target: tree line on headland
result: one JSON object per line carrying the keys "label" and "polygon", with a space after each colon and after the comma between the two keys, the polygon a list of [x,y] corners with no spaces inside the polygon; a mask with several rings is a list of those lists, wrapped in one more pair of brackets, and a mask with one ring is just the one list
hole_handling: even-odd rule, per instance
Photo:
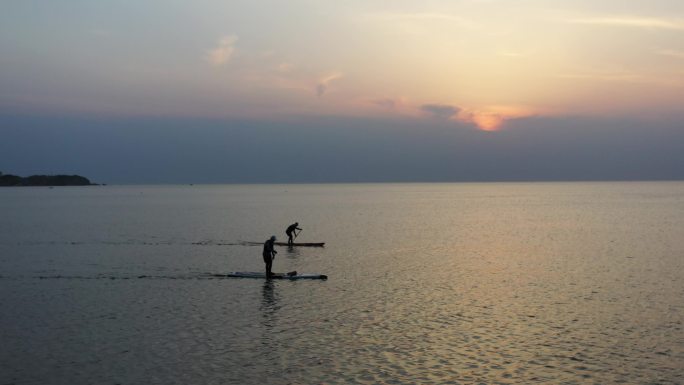
{"label": "tree line on headland", "polygon": [[97,185],[90,182],[90,180],[82,176],[76,175],[35,175],[27,177],[22,177],[9,174],[4,174],[0,171],[0,187],[29,186],[80,186]]}

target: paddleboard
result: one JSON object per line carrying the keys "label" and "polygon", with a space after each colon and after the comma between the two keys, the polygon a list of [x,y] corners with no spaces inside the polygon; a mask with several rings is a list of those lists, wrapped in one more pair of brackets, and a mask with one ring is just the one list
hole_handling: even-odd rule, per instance
{"label": "paddleboard", "polygon": [[[324,280],[328,278],[326,275],[320,274],[300,274],[296,272],[290,273],[273,273],[272,279],[287,279],[291,280],[306,279],[320,279]],[[218,274],[214,274],[215,277],[238,278],[254,278],[265,279],[266,277],[265,272],[230,272],[224,275]]]}
{"label": "paddleboard", "polygon": [[275,245],[282,246],[291,246],[310,247],[324,247],[325,243],[324,242],[318,243],[297,243],[289,244],[286,242],[275,242]]}
{"label": "paddleboard", "polygon": [[[290,245],[286,242],[275,242],[275,245],[280,246],[288,246],[309,247],[324,247],[325,243],[326,242],[304,243],[294,243]],[[248,245],[260,246],[264,244],[264,242],[243,242],[243,244]]]}

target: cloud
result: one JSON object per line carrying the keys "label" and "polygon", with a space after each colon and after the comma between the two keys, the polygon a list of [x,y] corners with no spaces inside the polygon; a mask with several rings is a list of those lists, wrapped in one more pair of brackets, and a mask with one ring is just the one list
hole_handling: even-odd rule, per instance
{"label": "cloud", "polygon": [[388,109],[394,109],[398,103],[393,99],[385,98],[387,99],[381,99],[373,100],[372,103],[377,106]]}
{"label": "cloud", "polygon": [[617,69],[613,69],[609,70],[584,70],[583,72],[563,73],[553,76],[560,79],[582,80],[606,82],[632,84],[671,84],[673,80],[669,79],[663,80],[656,77],[642,75],[636,72]]}
{"label": "cloud", "polygon": [[[281,57],[278,53],[274,52],[266,56],[261,56],[254,60],[250,61],[250,65],[245,66],[243,77],[245,83],[265,89],[292,91],[297,94],[310,98],[312,94],[319,98],[331,91],[332,83],[343,77],[342,73],[333,69],[315,68],[309,65]],[[253,58],[245,55],[241,60],[248,61]]]}
{"label": "cloud", "polygon": [[684,51],[668,50],[662,50],[655,52],[658,54],[663,56],[667,56],[680,59],[684,59]]}
{"label": "cloud", "polygon": [[319,98],[323,96],[326,92],[328,89],[331,82],[342,77],[342,74],[338,73],[334,73],[329,75],[328,75],[318,80],[318,82],[315,88],[316,89],[316,93]]}
{"label": "cloud", "polygon": [[206,56],[206,60],[211,64],[215,66],[221,66],[225,65],[229,63],[235,51],[235,45],[238,39],[234,34],[229,36],[225,36],[219,40],[219,43],[217,47],[209,51]]}
{"label": "cloud", "polygon": [[374,23],[379,22],[397,23],[414,22],[430,23],[439,22],[446,22],[463,28],[474,29],[478,28],[480,26],[471,20],[453,14],[447,13],[415,12],[417,13],[381,13],[367,14],[362,17],[362,20],[366,20]]}
{"label": "cloud", "polygon": [[[307,118],[281,121],[269,120],[237,120],[150,118],[55,117],[0,115],[0,163],[4,172],[26,175],[43,172],[48,163],[51,169],[78,173],[104,183],[222,183],[363,182],[421,182],[519,180],[609,180],[684,179],[684,153],[681,149],[684,137],[679,120],[599,119],[572,117],[536,117],[509,121],[509,129],[500,134],[484,135],[454,121],[451,128],[437,122],[424,121],[417,129],[415,120],[345,118],[341,117]],[[178,151],[178,143],[184,143],[184,151]],[[226,164],[241,164],[241,167],[225,167]]]}
{"label": "cloud", "polygon": [[457,107],[449,105],[439,104],[425,104],[420,107],[421,111],[434,118],[442,119],[447,120],[458,114],[461,109]]}
{"label": "cloud", "polygon": [[684,21],[680,20],[671,20],[659,18],[626,17],[623,16],[618,16],[614,17],[597,17],[577,19],[570,20],[571,23],[623,27],[643,28],[652,29],[679,30],[684,30]]}
{"label": "cloud", "polygon": [[277,65],[277,71],[281,73],[288,73],[292,72],[295,68],[296,67],[292,64],[288,62],[283,62]]}

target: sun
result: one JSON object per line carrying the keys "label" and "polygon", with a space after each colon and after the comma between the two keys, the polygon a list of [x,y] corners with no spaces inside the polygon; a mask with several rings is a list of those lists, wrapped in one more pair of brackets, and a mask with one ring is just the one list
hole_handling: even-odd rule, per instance
{"label": "sun", "polygon": [[484,131],[498,131],[504,123],[504,119],[501,115],[495,114],[476,114],[471,117],[472,122],[478,126],[478,128]]}
{"label": "sun", "polygon": [[476,125],[479,130],[492,132],[499,131],[505,124],[509,120],[533,116],[537,114],[534,110],[528,107],[520,106],[507,106],[497,105],[495,106],[487,106],[482,108],[472,109],[465,109],[459,114],[458,119]]}

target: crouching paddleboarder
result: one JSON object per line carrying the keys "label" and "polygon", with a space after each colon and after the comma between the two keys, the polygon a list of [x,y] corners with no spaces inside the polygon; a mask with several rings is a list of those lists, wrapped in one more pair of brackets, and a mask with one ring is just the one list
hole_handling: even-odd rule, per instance
{"label": "crouching paddleboarder", "polygon": [[277,252],[274,248],[274,244],[276,240],[276,236],[271,236],[269,240],[267,240],[264,244],[262,255],[264,262],[266,266],[266,277],[271,279],[272,275],[272,270],[271,272],[273,260]]}
{"label": "crouching paddleboarder", "polygon": [[298,222],[295,222],[295,223],[287,227],[286,232],[287,237],[288,235],[288,245],[292,245],[294,243],[293,240],[293,232],[296,238],[297,234],[296,230],[303,230],[300,228],[298,228]]}

